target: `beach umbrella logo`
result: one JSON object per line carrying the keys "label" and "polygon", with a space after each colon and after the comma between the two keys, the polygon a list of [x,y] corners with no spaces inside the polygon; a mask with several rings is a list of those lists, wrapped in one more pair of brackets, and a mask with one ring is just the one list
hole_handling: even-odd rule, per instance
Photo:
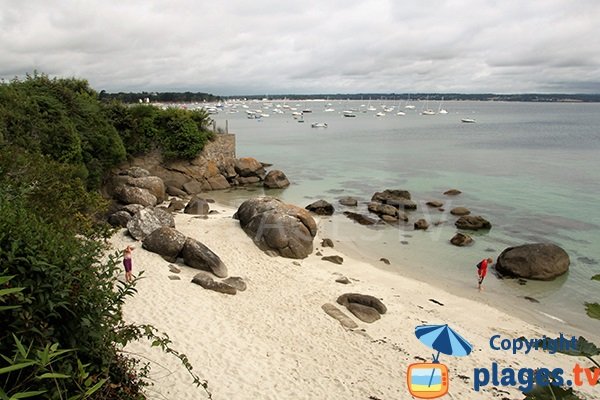
{"label": "beach umbrella logo", "polygon": [[415,397],[429,399],[441,397],[448,393],[449,385],[448,367],[438,361],[441,353],[452,356],[467,356],[472,350],[472,345],[460,335],[446,324],[444,325],[420,325],[415,328],[415,336],[424,344],[437,352],[437,354],[432,354],[433,360],[429,363],[418,363],[410,365],[407,372],[407,380],[409,392]]}

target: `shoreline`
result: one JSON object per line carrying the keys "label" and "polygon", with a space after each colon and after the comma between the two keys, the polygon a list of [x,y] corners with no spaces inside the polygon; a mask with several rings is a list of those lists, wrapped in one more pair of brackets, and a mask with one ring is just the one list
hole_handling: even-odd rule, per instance
{"label": "shoreline", "polygon": [[[268,256],[256,247],[231,216],[236,209],[215,203],[212,207],[220,212],[205,219],[178,213],[174,214],[178,231],[201,241],[219,255],[228,267],[231,276],[242,276],[248,285],[247,291],[231,296],[205,290],[189,282],[197,271],[179,264],[181,280],[170,280],[169,263],[157,255],[138,248],[134,253],[134,275],[145,269],[145,277],[137,284],[138,294],[124,305],[126,321],[153,324],[172,338],[174,347],[188,356],[197,373],[208,382],[214,399],[274,398],[409,398],[405,374],[409,364],[430,358],[431,351],[414,337],[414,327],[423,324],[449,324],[473,344],[473,354],[463,358],[443,356],[442,361],[448,365],[451,375],[450,394],[461,399],[480,398],[484,394],[489,397],[499,390],[507,391],[513,399],[521,393],[514,388],[485,386],[480,393],[473,390],[474,368],[489,367],[492,362],[529,367],[563,367],[567,372],[576,361],[588,366],[582,359],[539,352],[525,356],[490,350],[488,338],[497,333],[507,337],[556,337],[559,333],[520,319],[487,304],[454,294],[354,257],[336,243],[334,248],[321,248],[322,229],[314,240],[314,252],[303,261]],[[165,368],[158,368],[151,374],[157,383],[148,396],[159,398],[201,398],[202,391],[193,387],[186,372],[176,360],[148,347],[148,343],[136,343],[125,349],[154,360]],[[373,324],[362,323],[341,306],[335,305],[359,324],[359,329],[349,332],[320,309],[325,302],[335,304],[336,297],[347,292],[370,294],[382,299],[389,311]],[[110,240],[116,250],[135,242],[122,230]],[[325,255],[341,255],[345,259],[342,265],[332,264],[315,255],[317,248]],[[341,285],[334,280],[342,274],[351,279],[351,285]],[[316,218],[320,229],[325,220]],[[430,302],[431,297],[445,305]]]}
{"label": "shoreline", "polygon": [[[479,294],[476,286],[475,271],[472,282],[466,282],[459,280],[444,284],[437,280],[429,281],[411,269],[400,270],[403,265],[393,269],[378,261],[374,252],[369,252],[347,243],[339,242],[337,244],[341,253],[347,254],[353,258],[369,264],[374,268],[383,270],[413,280],[424,283],[432,287],[445,292],[449,292],[457,296],[482,303],[529,323],[533,323],[549,330],[577,336],[582,336],[593,342],[600,343],[600,336],[590,330],[573,325],[552,314],[552,310],[546,313],[532,308],[532,303],[525,298],[513,296],[507,298],[505,293],[501,292],[502,286],[490,286],[489,280],[496,280],[498,285],[502,285],[502,280],[495,276],[494,270],[489,270],[484,283],[484,290]],[[424,265],[416,265],[417,269],[424,269]],[[590,317],[590,322],[594,321]]]}

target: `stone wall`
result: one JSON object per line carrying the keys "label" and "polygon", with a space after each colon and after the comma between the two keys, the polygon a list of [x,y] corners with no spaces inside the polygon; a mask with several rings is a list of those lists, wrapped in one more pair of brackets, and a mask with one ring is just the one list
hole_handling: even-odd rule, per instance
{"label": "stone wall", "polygon": [[202,152],[201,156],[208,160],[210,159],[215,160],[222,160],[225,158],[236,158],[236,145],[235,134],[216,134],[216,139],[206,144]]}

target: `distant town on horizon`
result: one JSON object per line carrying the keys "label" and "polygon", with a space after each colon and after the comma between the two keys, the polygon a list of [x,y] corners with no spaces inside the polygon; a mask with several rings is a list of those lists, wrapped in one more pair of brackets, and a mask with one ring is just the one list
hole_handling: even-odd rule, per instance
{"label": "distant town on horizon", "polygon": [[511,94],[476,93],[471,94],[455,93],[365,93],[307,94],[279,94],[275,95],[261,94],[247,94],[220,96],[202,92],[192,92],[188,91],[182,92],[125,92],[111,93],[101,90],[100,95],[101,99],[116,99],[126,102],[137,102],[141,99],[149,98],[153,102],[212,102],[235,99],[260,100],[357,100],[375,100],[396,101],[410,99],[416,101],[422,100],[475,101],[504,101],[527,102],[600,102],[600,94],[547,94],[533,93]]}

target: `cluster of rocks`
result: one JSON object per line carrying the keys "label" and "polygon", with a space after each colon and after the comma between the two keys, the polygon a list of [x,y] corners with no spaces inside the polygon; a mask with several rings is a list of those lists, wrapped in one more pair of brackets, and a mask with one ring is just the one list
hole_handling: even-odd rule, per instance
{"label": "cluster of rocks", "polygon": [[152,157],[148,156],[134,161],[149,169],[134,166],[124,171],[119,171],[109,179],[104,187],[105,194],[109,197],[114,198],[125,204],[142,204],[147,206],[159,204],[166,199],[166,194],[173,196],[182,197],[193,195],[206,191],[227,189],[231,187],[260,184],[266,188],[280,189],[289,186],[290,182],[282,171],[278,170],[265,171],[270,164],[263,163],[251,157],[237,158],[225,158],[221,160],[207,160],[202,157],[189,161],[180,160],[174,161],[164,161],[159,154]]}
{"label": "cluster of rocks", "polygon": [[[180,199],[173,199],[167,208],[156,206],[167,198],[165,186],[161,179],[138,167],[133,167],[121,174],[113,181],[114,185],[112,191],[115,211],[108,218],[109,223],[115,226],[126,227],[131,237],[142,242],[142,248],[160,255],[169,262],[175,262],[181,258],[186,265],[195,269],[204,270],[192,281],[206,288],[234,295],[242,286],[239,282],[241,278],[232,278],[228,281],[215,281],[213,277],[222,278],[227,278],[228,274],[227,268],[218,255],[198,240],[188,237],[176,230],[174,217],[172,212],[184,210],[187,214],[207,214],[211,211],[207,200],[196,197],[191,198],[187,203]],[[213,284],[208,283],[211,279]]]}
{"label": "cluster of rocks", "polygon": [[[362,322],[368,323],[372,323],[380,319],[382,314],[387,313],[387,308],[380,300],[373,296],[355,293],[347,293],[338,297],[337,303],[343,306]],[[340,322],[341,325],[348,329],[355,329],[359,325],[334,305],[330,303],[326,303],[321,308],[329,315]]]}

